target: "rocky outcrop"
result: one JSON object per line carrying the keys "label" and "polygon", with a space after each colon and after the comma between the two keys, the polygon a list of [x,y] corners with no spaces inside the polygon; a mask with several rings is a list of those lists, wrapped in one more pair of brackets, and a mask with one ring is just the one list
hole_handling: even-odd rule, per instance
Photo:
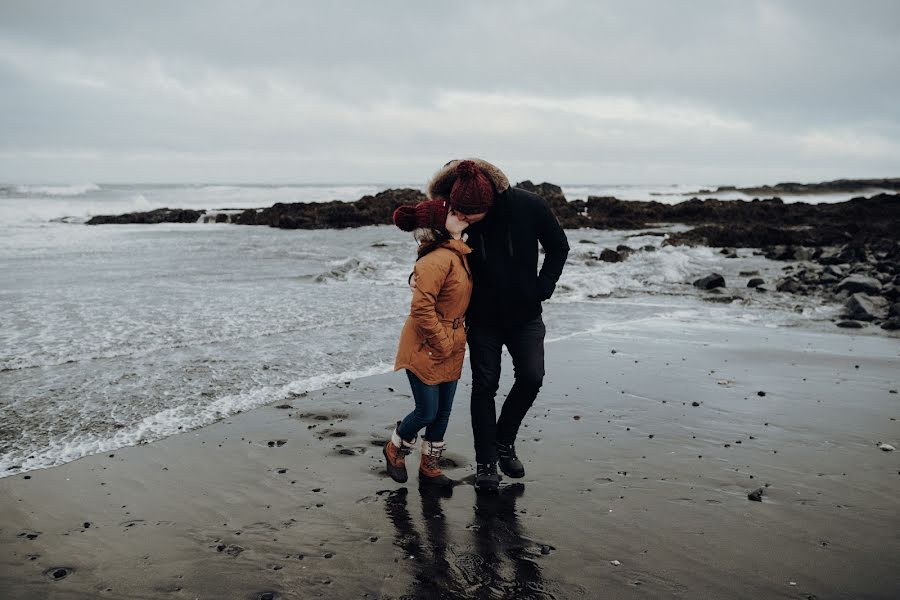
{"label": "rocky outcrop", "polygon": [[[227,222],[244,225],[263,225],[287,229],[319,229],[356,227],[368,225],[390,224],[393,211],[401,204],[414,204],[426,198],[420,190],[405,188],[385,190],[373,196],[369,195],[351,203],[336,201],[317,203],[278,203],[268,208],[237,211],[229,210],[227,215],[216,215],[215,222]],[[196,223],[207,212],[202,210],[186,210],[165,208],[141,213],[131,213],[113,216],[97,216],[87,221],[89,225],[134,223],[141,224],[172,223]]]}
{"label": "rocky outcrop", "polygon": [[732,192],[737,192],[753,196],[800,195],[812,195],[842,193],[857,193],[874,190],[900,191],[900,178],[884,178],[880,179],[843,179],[827,182],[805,184],[801,183],[788,182],[756,187],[739,188],[734,186],[721,186],[713,190],[700,190],[697,194],[702,195]]}
{"label": "rocky outcrop", "polygon": [[102,216],[95,216],[87,221],[87,225],[110,224],[149,224],[172,223],[196,223],[206,211],[202,210],[174,209],[161,208],[152,211],[146,212],[129,213],[120,215]]}
{"label": "rocky outcrop", "polygon": [[393,211],[401,204],[414,204],[426,198],[420,190],[405,188],[385,190],[373,196],[369,195],[351,203],[336,201],[321,203],[278,203],[269,208],[244,211],[232,219],[234,223],[246,225],[265,225],[286,229],[320,229],[358,227],[368,225],[390,224]]}

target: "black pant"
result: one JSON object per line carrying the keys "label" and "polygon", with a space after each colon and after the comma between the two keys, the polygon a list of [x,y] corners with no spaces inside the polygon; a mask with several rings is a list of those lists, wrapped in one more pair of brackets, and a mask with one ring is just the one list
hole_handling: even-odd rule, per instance
{"label": "black pant", "polygon": [[[481,323],[472,323],[468,335],[472,376],[471,413],[476,459],[480,463],[497,461],[496,443],[512,444],[515,440],[521,422],[534,401],[542,384],[544,373],[544,343],[545,328],[542,318],[538,317],[523,324],[511,327]],[[501,372],[501,351],[504,344],[508,349],[513,361],[515,381],[503,405],[499,420],[496,418],[495,399]]]}

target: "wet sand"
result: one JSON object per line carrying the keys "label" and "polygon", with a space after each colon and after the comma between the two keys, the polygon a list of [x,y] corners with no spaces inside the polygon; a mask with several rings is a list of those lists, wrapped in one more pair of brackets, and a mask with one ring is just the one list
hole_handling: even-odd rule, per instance
{"label": "wet sand", "polygon": [[[380,448],[394,421],[412,405],[404,375],[396,372],[294,397],[286,405],[263,407],[186,434],[0,480],[0,598],[49,598],[535,598],[843,598],[892,599],[900,596],[900,453],[879,450],[877,442],[900,446],[900,346],[896,338],[737,325],[702,325],[659,319],[618,326],[548,344],[546,386],[520,432],[519,451],[528,473],[521,481],[506,480],[499,496],[478,496],[471,485],[472,457],[467,385],[461,385],[448,434],[448,475],[461,481],[448,497],[420,492],[415,482],[416,453],[410,459],[411,483],[398,486],[384,475]],[[762,503],[748,500],[748,493],[763,487]],[[509,362],[500,393],[509,388]]]}

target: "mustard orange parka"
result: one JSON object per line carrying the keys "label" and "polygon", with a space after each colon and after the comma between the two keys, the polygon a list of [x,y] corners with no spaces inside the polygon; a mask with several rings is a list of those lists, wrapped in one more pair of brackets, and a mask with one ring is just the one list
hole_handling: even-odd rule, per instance
{"label": "mustard orange parka", "polygon": [[431,385],[458,380],[461,376],[466,344],[466,332],[463,320],[472,294],[472,279],[466,256],[472,250],[461,240],[448,240],[436,249],[421,257],[415,264],[416,287],[413,292],[410,313],[402,330],[394,370],[409,369],[424,383]]}

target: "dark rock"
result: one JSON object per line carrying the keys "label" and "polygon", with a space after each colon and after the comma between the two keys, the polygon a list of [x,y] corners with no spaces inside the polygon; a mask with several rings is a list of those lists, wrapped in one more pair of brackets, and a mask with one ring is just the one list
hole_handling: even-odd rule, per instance
{"label": "dark rock", "polygon": [[776,286],[776,290],[780,292],[795,293],[801,290],[802,287],[799,281],[792,277],[788,277],[780,282]]}
{"label": "dark rock", "polygon": [[839,265],[827,265],[823,270],[823,274],[829,275],[835,277],[841,279],[845,277],[845,272],[843,268]]}
{"label": "dark rock", "polygon": [[614,250],[606,248],[602,251],[599,256],[599,260],[606,262],[610,262],[615,263],[624,260],[623,256],[618,252]]}
{"label": "dark rock", "polygon": [[[703,300],[710,302],[725,304],[729,304],[735,301],[743,300],[742,298],[735,296],[726,296],[707,296],[703,297]],[[716,289],[710,290],[710,294],[715,293],[721,293]]]}
{"label": "dark rock", "polygon": [[643,251],[648,252],[654,252],[658,249],[655,246],[651,245],[647,244],[649,245],[644,245],[642,248]]}
{"label": "dark rock", "polygon": [[900,302],[896,302],[891,304],[888,310],[888,317],[900,317]]}
{"label": "dark rock", "polygon": [[809,184],[788,182],[756,187],[740,188],[733,186],[720,186],[713,192],[708,193],[732,192],[736,191],[751,196],[790,195],[808,195],[838,193],[853,193],[877,190],[893,190],[900,191],[900,178],[888,178],[884,179],[843,179],[826,182]]}
{"label": "dark rock", "polygon": [[756,288],[764,284],[765,283],[763,279],[761,278],[753,278],[748,281],[747,286],[749,288]]}
{"label": "dark rock", "polygon": [[693,283],[694,286],[705,290],[709,290],[720,287],[725,287],[725,281],[723,276],[713,272],[712,274],[696,280]]}
{"label": "dark rock", "polygon": [[881,328],[887,331],[893,331],[900,330],[900,318],[892,318],[882,323]]}
{"label": "dark rock", "polygon": [[841,291],[845,290],[852,294],[859,292],[866,294],[875,295],[880,294],[882,286],[880,282],[875,278],[856,275],[852,275],[842,280],[836,287],[836,290]]}
{"label": "dark rock", "polygon": [[862,328],[866,325],[858,321],[852,320],[843,320],[836,323],[837,327],[846,328],[858,329]]}
{"label": "dark rock", "polygon": [[232,218],[233,223],[247,225],[265,225],[288,229],[316,229],[357,227],[367,225],[390,224],[393,211],[401,204],[414,204],[425,199],[421,191],[408,188],[401,189],[389,189],[372,196],[366,196],[355,202],[345,202],[277,203],[270,208],[246,210]]}
{"label": "dark rock", "polygon": [[117,215],[97,215],[87,221],[87,225],[112,224],[148,224],[171,223],[196,223],[206,211],[202,210],[194,210],[161,208],[152,211]]}
{"label": "dark rock", "polygon": [[846,314],[848,318],[856,320],[869,321],[885,317],[886,308],[882,299],[878,298],[872,298],[862,293],[854,293],[845,303]]}
{"label": "dark rock", "polygon": [[749,500],[757,502],[762,502],[762,498],[765,494],[764,488],[758,488],[751,492],[747,496]]}
{"label": "dark rock", "polygon": [[759,275],[759,271],[757,270],[750,270],[748,271],[741,271],[739,272],[739,276],[744,277],[754,277]]}

